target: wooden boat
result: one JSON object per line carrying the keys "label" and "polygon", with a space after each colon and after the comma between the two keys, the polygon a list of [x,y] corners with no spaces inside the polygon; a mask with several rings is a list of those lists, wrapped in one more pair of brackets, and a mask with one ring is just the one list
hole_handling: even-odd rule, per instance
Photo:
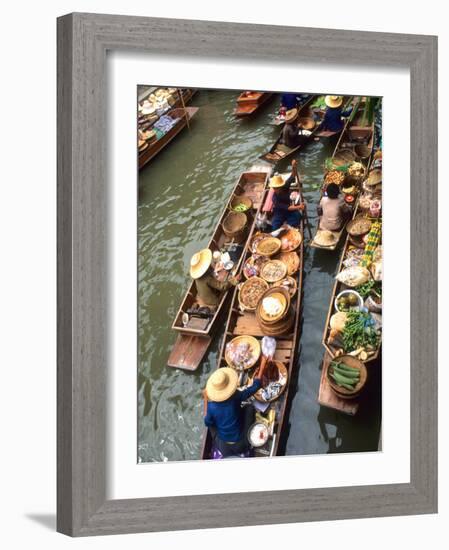
{"label": "wooden boat", "polygon": [[[369,125],[361,125],[361,118],[364,107],[364,102],[357,98],[357,102],[351,115],[346,122],[342,133],[337,143],[331,159],[334,159],[340,152],[349,151],[353,152],[354,160],[363,163],[367,170],[371,160],[374,138],[374,121]],[[329,246],[325,246],[318,244],[315,240],[319,227],[319,220],[314,237],[309,245],[313,248],[316,248],[324,250],[333,251],[338,247],[345,232],[345,223],[339,231],[334,231],[334,244]],[[363,157],[357,155],[357,147],[364,146],[364,153]],[[324,193],[325,185],[323,178],[323,183],[320,195],[320,201]],[[354,180],[353,183],[360,189],[361,179],[358,181]],[[357,207],[357,198],[352,208]]]}
{"label": "wooden boat", "polygon": [[[328,343],[328,338],[330,329],[329,325],[331,316],[336,312],[334,304],[336,296],[343,290],[346,290],[348,287],[336,280],[332,291],[328,313],[326,319],[324,333],[323,331],[322,343],[328,353],[332,359],[336,357],[337,349]],[[338,274],[342,269],[348,248],[352,245],[348,235],[345,244],[344,249],[342,254],[337,272]],[[381,343],[376,351],[368,357],[367,362],[375,361],[379,356],[381,347]]]}
{"label": "wooden boat", "polygon": [[298,146],[291,148],[282,143],[282,131],[278,138],[268,152],[260,156],[261,159],[274,165],[289,158],[313,139],[326,138],[336,138],[340,132],[332,132],[320,130],[325,114],[325,110],[312,108],[312,104],[319,96],[315,95],[310,98],[299,110],[297,119],[298,131],[301,130],[300,124],[302,119],[312,119],[315,123],[314,127],[298,138]]}
{"label": "wooden boat", "polygon": [[272,94],[274,93],[266,92],[248,91],[250,92],[242,92],[237,99],[237,104],[233,114],[237,117],[244,117],[249,116],[253,114],[274,95]]}
{"label": "wooden boat", "polygon": [[[301,309],[304,251],[304,238],[301,244],[297,252],[300,259],[300,267],[295,276],[297,291],[291,302],[291,307],[294,314],[294,322],[288,334],[276,337],[277,342],[274,360],[282,362],[287,368],[288,378],[286,390],[275,401],[271,402],[269,407],[275,411],[274,433],[263,447],[254,449],[254,456],[258,457],[278,455],[282,449],[285,423],[290,390],[297,366],[296,358]],[[235,289],[227,321],[219,359],[217,364],[218,368],[226,366],[225,356],[226,344],[236,336],[245,335],[253,336],[259,339],[264,335],[257,321],[255,313],[247,311],[242,312],[239,308],[238,289]],[[211,459],[213,439],[210,429],[205,429],[203,433],[203,441],[201,459]],[[250,242],[248,242],[244,254],[245,260],[251,256]],[[300,231],[303,237],[303,222],[301,222]]]}
{"label": "wooden boat", "polygon": [[[218,305],[212,317],[202,318],[191,316],[187,324],[182,323],[184,314],[198,303],[195,281],[191,281],[189,288],[183,299],[171,328],[179,334],[168,360],[168,366],[189,370],[195,370],[206,352],[210,342],[213,331],[229,297],[229,291],[224,292]],[[208,246],[213,251],[220,250],[234,241],[225,234],[223,227],[223,222],[230,211],[229,207],[233,199],[237,196],[246,196],[252,200],[252,208],[246,212],[248,219],[248,241],[252,236],[257,215],[261,207],[263,198],[268,182],[268,172],[260,170],[245,172],[241,174],[222,213]],[[240,272],[245,241],[242,245],[240,257],[234,267],[236,273]]]}
{"label": "wooden boat", "polygon": [[[150,120],[144,115],[138,112],[138,128],[144,131],[152,127],[159,117],[175,108],[182,108],[188,105],[198,90],[191,88],[186,88],[182,89],[176,89],[175,100],[166,110],[158,111],[158,115],[154,120]],[[161,88],[155,87],[150,87],[147,91],[138,97],[139,104],[144,102],[150,95],[158,91]]]}
{"label": "wooden boat", "polygon": [[[322,372],[318,396],[318,401],[320,405],[327,407],[352,416],[357,413],[361,399],[363,399],[363,395],[352,399],[345,399],[337,395],[332,389],[327,378],[327,371],[331,362],[336,355],[336,349],[328,343],[328,338],[330,330],[330,319],[335,310],[334,305],[336,297],[341,290],[347,287],[336,280],[333,289],[323,335],[322,339],[322,343],[326,350],[324,354],[322,365]],[[376,370],[380,367],[381,361],[381,341],[375,353],[368,358],[369,366]],[[346,254],[351,244],[350,236],[348,234],[337,272],[341,271]],[[370,169],[375,168],[375,163],[371,162]],[[358,214],[358,209],[355,210],[354,216]]]}
{"label": "wooden boat", "polygon": [[194,107],[187,107],[185,108],[177,108],[173,109],[166,114],[177,121],[176,124],[164,135],[161,138],[147,144],[146,148],[140,151],[139,152],[139,169],[141,169],[171,141],[180,133],[196,114],[200,108]]}

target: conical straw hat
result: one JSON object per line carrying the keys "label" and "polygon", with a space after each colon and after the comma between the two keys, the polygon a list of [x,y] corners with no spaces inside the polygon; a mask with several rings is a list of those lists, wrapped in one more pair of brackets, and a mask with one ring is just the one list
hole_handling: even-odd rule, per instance
{"label": "conical straw hat", "polygon": [[333,232],[326,230],[319,229],[314,239],[314,242],[320,246],[330,246],[334,245],[337,239],[336,235]]}
{"label": "conical straw hat", "polygon": [[287,110],[285,116],[285,123],[290,123],[294,121],[297,117],[298,115],[298,111],[296,108],[292,108],[294,109]]}
{"label": "conical straw hat", "polygon": [[238,375],[236,371],[229,367],[221,367],[211,374],[206,384],[206,390],[207,396],[211,401],[220,402],[225,401],[233,395],[238,386]]}
{"label": "conical straw hat", "polygon": [[199,252],[195,253],[192,257],[190,263],[190,274],[192,278],[197,279],[206,273],[211,264],[212,258],[212,251],[209,249],[204,249]]}
{"label": "conical straw hat", "polygon": [[333,96],[329,95],[325,97],[325,102],[328,107],[333,108],[337,108],[341,106],[343,102],[343,100],[342,96]]}
{"label": "conical straw hat", "polygon": [[278,188],[283,187],[285,182],[283,177],[279,174],[274,176],[270,179],[269,187],[272,188]]}

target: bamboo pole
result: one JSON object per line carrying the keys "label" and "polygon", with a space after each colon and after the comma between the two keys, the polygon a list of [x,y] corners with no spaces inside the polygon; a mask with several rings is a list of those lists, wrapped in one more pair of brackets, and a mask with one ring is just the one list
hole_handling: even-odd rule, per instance
{"label": "bamboo pole", "polygon": [[187,112],[181,90],[178,87],[177,89],[178,95],[179,95],[186,119],[186,123],[189,130],[190,130],[189,117]]}

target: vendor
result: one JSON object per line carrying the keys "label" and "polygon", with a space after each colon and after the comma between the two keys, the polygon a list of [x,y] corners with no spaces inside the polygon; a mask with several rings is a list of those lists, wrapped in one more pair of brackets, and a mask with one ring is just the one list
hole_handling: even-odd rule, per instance
{"label": "vendor", "polygon": [[284,108],[286,111],[297,108],[298,100],[297,93],[283,93],[281,96],[281,108]]}
{"label": "vendor", "polygon": [[321,229],[331,231],[339,231],[343,226],[351,215],[352,211],[351,207],[345,203],[344,199],[340,195],[340,191],[338,185],[331,183],[327,186],[325,194],[322,198],[317,209],[318,216],[320,216],[319,227]]}
{"label": "vendor", "polygon": [[295,180],[297,173],[297,160],[292,160],[292,174],[285,180],[279,175],[273,176],[270,180],[270,188],[274,189],[273,200],[273,212],[271,225],[273,231],[279,229],[282,225],[287,224],[293,227],[298,227],[301,220],[301,213],[305,207],[303,202],[297,205],[292,203],[290,196],[290,186]]}
{"label": "vendor", "polygon": [[254,409],[251,405],[242,407],[242,403],[254,394],[262,387],[261,380],[268,360],[264,356],[252,385],[241,391],[238,390],[238,374],[235,369],[228,367],[219,368],[211,374],[207,382],[204,394],[207,408],[204,418],[205,425],[213,430],[214,444],[224,458],[244,454],[249,450],[248,431],[254,420]]}
{"label": "vendor", "polygon": [[282,133],[281,142],[289,148],[293,148],[297,147],[300,143],[300,137],[298,134],[297,117],[298,119],[298,111],[295,107],[294,109],[288,110],[285,115],[285,124],[283,128]]}
{"label": "vendor", "polygon": [[202,304],[207,306],[214,307],[218,305],[222,297],[222,293],[232,286],[238,285],[238,277],[234,277],[230,276],[226,281],[220,281],[215,277],[212,265],[212,251],[209,249],[204,249],[193,255],[190,262],[190,275],[195,281],[197,291],[197,295]]}
{"label": "vendor", "polygon": [[323,121],[321,125],[321,130],[327,130],[333,132],[339,132],[344,128],[344,123],[341,117],[346,117],[350,115],[352,111],[352,108],[342,112],[343,96],[326,96],[325,101],[327,108]]}

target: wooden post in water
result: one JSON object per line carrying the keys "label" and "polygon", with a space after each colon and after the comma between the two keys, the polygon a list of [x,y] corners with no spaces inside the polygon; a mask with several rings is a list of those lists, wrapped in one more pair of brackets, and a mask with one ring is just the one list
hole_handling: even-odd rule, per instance
{"label": "wooden post in water", "polygon": [[179,95],[186,119],[186,123],[189,130],[190,130],[189,117],[187,112],[181,90],[178,87],[177,89],[178,95]]}

